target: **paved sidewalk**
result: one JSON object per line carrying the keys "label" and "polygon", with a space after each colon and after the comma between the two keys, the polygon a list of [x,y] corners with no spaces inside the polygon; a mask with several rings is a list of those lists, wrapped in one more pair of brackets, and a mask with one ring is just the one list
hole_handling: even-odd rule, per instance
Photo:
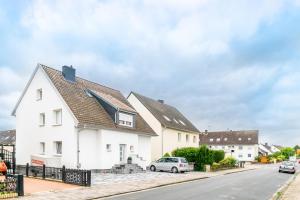
{"label": "paved sidewalk", "polygon": [[156,172],[150,172],[138,174],[125,175],[121,175],[117,178],[109,177],[114,175],[102,175],[107,177],[106,182],[104,177],[101,181],[101,175],[94,180],[96,184],[89,188],[85,188],[83,187],[75,189],[70,189],[62,191],[57,191],[37,193],[27,196],[26,196],[21,199],[33,199],[48,200],[69,199],[67,200],[75,199],[91,199],[131,192],[153,188],[166,185],[195,180],[217,176],[232,173],[256,169],[262,166],[255,165],[251,165],[244,168],[227,170],[212,173],[212,172],[207,173],[203,172],[193,172],[181,174],[164,173]]}
{"label": "paved sidewalk", "polygon": [[299,200],[300,198],[300,176],[298,173],[297,176],[295,178],[289,185],[282,195],[281,198],[278,199],[282,200]]}

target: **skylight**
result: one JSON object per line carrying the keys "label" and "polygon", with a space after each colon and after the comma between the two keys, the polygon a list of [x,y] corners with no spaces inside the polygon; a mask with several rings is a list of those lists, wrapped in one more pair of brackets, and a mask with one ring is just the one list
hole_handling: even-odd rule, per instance
{"label": "skylight", "polygon": [[167,121],[171,121],[170,118],[166,117],[168,116],[163,115],[163,116]]}
{"label": "skylight", "polygon": [[173,117],[173,121],[177,123],[178,124],[180,123],[174,118]]}
{"label": "skylight", "polygon": [[186,126],[186,125],[183,121],[179,120],[179,121],[182,125]]}

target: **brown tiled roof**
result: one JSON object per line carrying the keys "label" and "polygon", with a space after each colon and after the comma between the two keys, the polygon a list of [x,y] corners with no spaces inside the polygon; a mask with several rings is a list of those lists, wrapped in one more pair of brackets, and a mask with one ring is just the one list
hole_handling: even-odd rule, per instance
{"label": "brown tiled roof", "polygon": [[[147,108],[162,125],[168,128],[170,128],[183,131],[200,133],[198,129],[182,114],[174,107],[150,98],[133,92],[131,93]],[[165,118],[167,117],[168,119]]]}
{"label": "brown tiled roof", "polygon": [[124,107],[134,110],[133,108],[126,99],[121,93],[120,91],[80,78],[76,76],[76,81],[75,83],[68,81],[63,77],[62,72],[44,65],[40,65],[44,70],[49,77],[68,106],[78,121],[79,125],[98,126],[106,128],[115,129],[122,129],[120,130],[135,132],[154,136],[156,135],[150,127],[142,118],[139,114],[137,114],[135,128],[125,127],[117,125],[106,111],[101,105],[95,98],[89,96],[85,91],[89,90],[109,96],[119,102]]}
{"label": "brown tiled roof", "polygon": [[16,135],[16,130],[7,130],[5,131],[0,131],[0,144],[7,145],[15,145]]}
{"label": "brown tiled roof", "polygon": [[[200,134],[199,139],[200,137],[200,144],[215,145],[249,145],[258,144],[258,130],[249,130],[245,131],[227,131],[213,132],[209,132]],[[210,139],[214,139],[211,142]]]}

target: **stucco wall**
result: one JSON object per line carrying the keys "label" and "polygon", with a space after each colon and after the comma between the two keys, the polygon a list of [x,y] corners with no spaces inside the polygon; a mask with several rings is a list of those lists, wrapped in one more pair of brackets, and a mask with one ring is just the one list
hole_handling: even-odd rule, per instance
{"label": "stucco wall", "polygon": [[[16,160],[17,164],[25,164],[30,161],[30,155],[40,153],[40,142],[45,142],[45,155],[55,155],[54,148],[54,141],[62,141],[62,151],[63,153],[61,157],[62,163],[68,167],[76,167],[76,135],[74,127],[75,123],[74,119],[61,99],[56,91],[47,79],[45,73],[39,68],[34,77],[16,111]],[[53,109],[62,109],[62,126],[53,126]],[[39,126],[39,113],[45,113],[46,117],[46,123],[44,127]],[[43,99],[38,101],[36,97],[37,90],[41,88],[43,91]]]}
{"label": "stucco wall", "polygon": [[[219,150],[223,150],[225,151],[225,155],[226,157],[231,156],[235,158],[240,161],[254,161],[256,156],[258,156],[258,145],[227,145],[226,146],[222,145],[210,145],[211,149]],[[248,157],[248,154],[251,154],[251,157]],[[243,148],[241,149],[239,149],[240,146]],[[231,150],[234,150],[234,152],[231,152]],[[239,157],[240,154],[243,157]]]}

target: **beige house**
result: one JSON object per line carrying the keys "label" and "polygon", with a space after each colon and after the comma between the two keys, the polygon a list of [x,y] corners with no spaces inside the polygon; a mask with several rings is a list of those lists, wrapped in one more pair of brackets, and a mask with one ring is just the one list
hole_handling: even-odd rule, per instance
{"label": "beige house", "polygon": [[151,147],[152,151],[151,156],[152,160],[155,160],[161,157],[166,153],[170,153],[177,148],[186,147],[199,147],[199,130],[181,113],[174,107],[169,105],[165,104],[163,100],[155,100],[141,95],[133,92],[131,92],[127,99],[134,108],[150,126],[154,130],[158,137],[151,137]]}

